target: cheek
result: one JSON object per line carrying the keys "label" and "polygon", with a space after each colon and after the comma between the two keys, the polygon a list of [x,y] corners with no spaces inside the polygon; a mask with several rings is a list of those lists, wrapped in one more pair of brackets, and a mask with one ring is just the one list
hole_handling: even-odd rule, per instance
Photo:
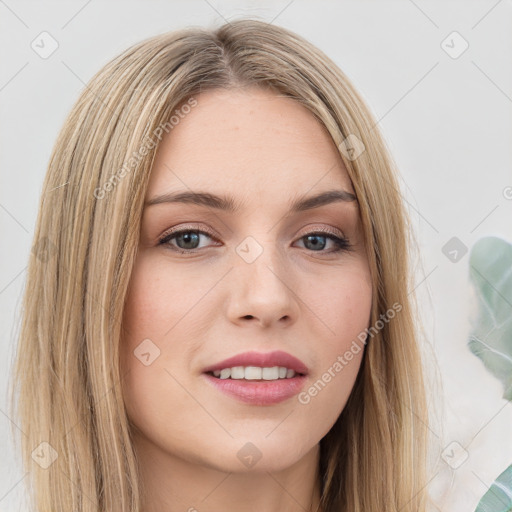
{"label": "cheek", "polygon": [[124,382],[124,391],[125,403],[129,411],[139,416],[144,413],[149,417],[153,414],[158,415],[158,411],[152,410],[155,402],[152,398],[151,390],[155,381],[164,378],[162,364],[165,354],[164,346],[161,341],[162,335],[172,327],[174,317],[179,314],[175,306],[171,309],[165,304],[180,304],[175,298],[176,293],[174,287],[166,286],[160,272],[151,271],[150,261],[139,254],[133,270],[125,304],[123,318],[123,337],[120,348],[120,361],[122,373],[125,377]]}
{"label": "cheek", "polygon": [[[139,255],[133,270],[124,310],[123,321],[123,337],[120,348],[120,361],[123,378],[123,397],[129,418],[139,430],[162,445],[176,443],[188,435],[186,430],[198,428],[194,421],[202,416],[192,409],[195,403],[184,392],[179,382],[184,381],[179,374],[176,381],[173,377],[176,373],[173,366],[180,365],[191,345],[176,343],[169,350],[169,341],[175,334],[179,338],[182,326],[180,322],[191,308],[189,304],[199,292],[182,293],[185,287],[185,279],[181,280],[175,274],[171,280],[165,269],[151,258]],[[184,423],[181,415],[171,414],[166,408],[172,403],[172,409],[179,410],[190,419]]]}
{"label": "cheek", "polygon": [[318,280],[316,287],[309,282],[304,294],[310,308],[315,315],[317,320],[316,324],[319,328],[323,325],[321,330],[324,350],[321,351],[325,355],[329,354],[329,350],[342,350],[367,327],[370,319],[373,292],[369,269],[365,263],[359,261],[339,271],[336,275],[325,276]]}
{"label": "cheek", "polygon": [[308,416],[322,418],[322,428],[325,435],[342,411],[352,390],[359,371],[365,348],[366,330],[369,326],[372,302],[372,285],[368,267],[362,263],[346,269],[339,279],[322,282],[322,286],[311,288],[308,295],[310,303],[314,305],[311,309],[318,313],[317,317],[321,320],[317,325],[323,325],[322,331],[324,334],[318,339],[321,344],[317,352],[317,365],[308,385],[298,398]]}
{"label": "cheek", "polygon": [[149,254],[141,253],[138,258],[133,270],[124,313],[124,324],[127,337],[134,343],[139,343],[150,334],[159,342],[172,337],[173,333],[181,329],[182,321],[190,322],[193,317],[192,311],[211,286],[211,280],[202,279],[189,270],[173,269],[163,258],[156,258]]}
{"label": "cheek", "polygon": [[[165,304],[170,304],[176,294],[175,288],[166,285],[159,272],[150,272],[149,266],[143,258],[139,258],[133,270],[124,313],[124,326],[129,339],[134,341],[145,336],[148,332],[155,333],[159,332],[166,326],[168,330],[172,319],[169,313],[173,313],[167,307],[167,313]],[[176,304],[176,300],[171,303]]]}
{"label": "cheek", "polygon": [[[185,413],[193,410],[195,405],[182,387],[191,377],[189,370],[190,364],[197,352],[202,350],[202,346],[210,328],[208,312],[217,311],[216,307],[209,308],[211,297],[208,293],[217,279],[210,271],[207,276],[192,268],[184,269],[173,268],[166,259],[141,250],[133,270],[124,311],[124,336],[120,349],[122,375],[129,372],[124,381],[125,403],[131,417],[150,425],[153,420],[162,416],[162,406],[172,407]],[[171,422],[177,421],[173,428],[173,433],[183,429],[178,417],[172,416]],[[202,417],[196,412],[194,418]]]}

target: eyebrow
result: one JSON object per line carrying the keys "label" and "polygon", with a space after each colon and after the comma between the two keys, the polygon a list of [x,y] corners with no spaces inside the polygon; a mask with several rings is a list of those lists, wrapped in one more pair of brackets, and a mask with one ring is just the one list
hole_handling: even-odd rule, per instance
{"label": "eyebrow", "polygon": [[[225,196],[221,196],[205,192],[199,192],[185,191],[183,192],[169,193],[156,196],[148,200],[145,204],[146,207],[158,204],[167,203],[182,203],[200,205],[233,213],[240,211],[240,204],[236,203],[232,197]],[[352,202],[357,200],[355,195],[345,190],[329,190],[313,196],[307,197],[303,196],[293,201],[290,207],[290,212],[300,212],[320,207],[329,204],[337,202]]]}

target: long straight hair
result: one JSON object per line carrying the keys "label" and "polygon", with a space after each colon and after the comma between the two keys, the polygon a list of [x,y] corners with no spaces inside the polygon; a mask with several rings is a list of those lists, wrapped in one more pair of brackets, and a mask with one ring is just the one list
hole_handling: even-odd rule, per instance
{"label": "long straight hair", "polygon": [[[240,19],[214,29],[189,28],[153,37],[133,46],[103,67],[89,82],[70,113],[54,146],[44,184],[28,271],[13,379],[12,411],[25,434],[21,439],[23,464],[31,472],[32,502],[38,512],[140,512],[144,505],[144,493],[123,400],[119,356],[124,302],[137,250],[143,204],[151,169],[162,131],[172,129],[172,120],[203,90],[262,87],[301,103],[326,129],[339,150],[357,195],[374,290],[370,325],[374,326],[395,303],[401,306],[393,319],[368,334],[363,361],[349,400],[336,423],[320,442],[321,512],[425,512],[427,501],[426,483],[427,413],[421,358],[415,326],[416,310],[412,301],[409,256],[409,222],[400,195],[395,166],[375,121],[360,95],[336,64],[317,48],[289,30],[254,19]],[[345,142],[359,139],[365,150],[354,159]],[[46,456],[46,468],[34,462],[33,451],[38,447]]]}

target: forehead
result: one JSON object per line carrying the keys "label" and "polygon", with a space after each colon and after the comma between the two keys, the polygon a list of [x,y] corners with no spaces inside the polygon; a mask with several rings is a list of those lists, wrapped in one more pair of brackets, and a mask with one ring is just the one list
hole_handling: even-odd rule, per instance
{"label": "forehead", "polygon": [[240,90],[215,90],[201,93],[193,98],[198,102],[192,108],[179,112],[179,120],[162,140],[155,159],[149,185],[147,196],[164,192],[206,189],[216,192],[230,192],[248,199],[252,196],[277,199],[295,194],[300,194],[317,187],[323,189],[335,187],[353,191],[350,180],[337,149],[324,126],[303,106],[296,101],[261,89],[252,88]]}

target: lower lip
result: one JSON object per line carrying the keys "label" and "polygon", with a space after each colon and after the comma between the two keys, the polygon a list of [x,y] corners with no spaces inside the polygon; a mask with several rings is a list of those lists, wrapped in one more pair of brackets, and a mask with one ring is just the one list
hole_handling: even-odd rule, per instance
{"label": "lower lip", "polygon": [[209,374],[203,374],[209,383],[224,393],[233,397],[243,402],[255,405],[267,405],[279,403],[292,397],[298,394],[304,385],[306,376],[296,376],[291,378],[268,381],[261,380],[257,381],[230,379],[223,379],[217,378]]}

